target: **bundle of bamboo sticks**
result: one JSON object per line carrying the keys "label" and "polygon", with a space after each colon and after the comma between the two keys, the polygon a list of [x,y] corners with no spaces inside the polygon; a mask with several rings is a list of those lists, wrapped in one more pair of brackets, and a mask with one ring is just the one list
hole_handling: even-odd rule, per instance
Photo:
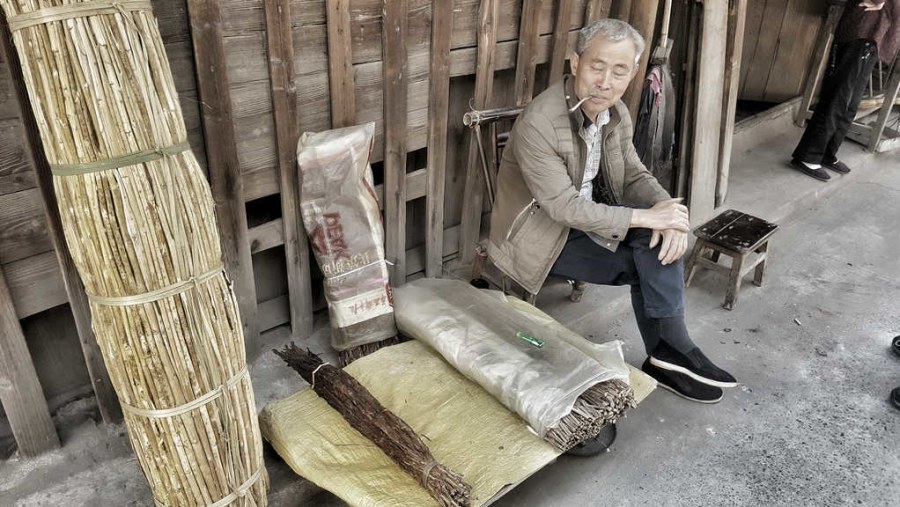
{"label": "bundle of bamboo sticks", "polygon": [[132,445],[151,486],[157,505],[265,506],[267,478],[239,316],[233,291],[222,269],[222,258],[210,188],[186,140],[186,131],[165,52],[149,0],[0,0],[8,21],[47,158],[51,166],[67,244],[90,299],[95,333],[123,410]]}
{"label": "bundle of bamboo sticks", "polygon": [[405,422],[382,405],[370,392],[348,373],[322,361],[319,357],[309,351],[304,351],[292,343],[280,351],[272,350],[310,384],[312,389],[343,417],[351,426],[373,442],[426,490],[443,507],[465,507],[471,504],[471,487],[459,473],[437,462],[418,434]]}

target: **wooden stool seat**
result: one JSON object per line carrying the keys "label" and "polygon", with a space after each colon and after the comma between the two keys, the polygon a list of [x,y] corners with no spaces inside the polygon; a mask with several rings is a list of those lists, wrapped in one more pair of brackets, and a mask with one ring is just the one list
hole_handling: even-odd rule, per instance
{"label": "wooden stool seat", "polygon": [[[768,253],[769,241],[779,226],[748,214],[732,210],[728,210],[694,230],[694,234],[698,239],[686,263],[685,270],[685,287],[689,286],[698,266],[729,273],[729,282],[723,307],[728,310],[732,310],[736,302],[741,281],[749,271],[755,269],[753,283],[757,286],[762,286],[763,279]],[[718,263],[721,253],[731,257],[731,266]],[[709,249],[709,257],[703,254]]]}

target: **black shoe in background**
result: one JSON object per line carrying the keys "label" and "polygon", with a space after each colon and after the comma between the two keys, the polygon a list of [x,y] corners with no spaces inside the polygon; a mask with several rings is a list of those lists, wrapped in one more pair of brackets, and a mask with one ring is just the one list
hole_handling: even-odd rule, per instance
{"label": "black shoe in background", "polygon": [[657,381],[659,386],[683,398],[700,403],[710,404],[719,402],[723,398],[723,393],[722,389],[699,382],[686,375],[677,372],[664,370],[658,368],[651,363],[651,359],[649,358],[642,364],[642,370]]}
{"label": "black shoe in background", "polygon": [[791,165],[796,169],[804,173],[805,174],[821,181],[829,181],[831,177],[823,168],[813,169],[807,166],[800,161],[795,159],[791,161]]}
{"label": "black shoe in background", "polygon": [[900,335],[893,337],[891,348],[896,355],[900,356]]}
{"label": "black shoe in background", "polygon": [[835,160],[833,163],[823,164],[823,166],[836,172],[842,174],[847,174],[851,172],[851,169],[846,164],[839,160]]}
{"label": "black shoe in background", "polygon": [[890,396],[890,400],[893,406],[899,410],[900,410],[900,387],[892,389]]}
{"label": "black shoe in background", "polygon": [[681,373],[696,381],[717,387],[735,387],[737,383],[736,379],[730,374],[714,364],[696,347],[686,354],[681,354],[665,342],[661,342],[651,354],[649,360],[655,366],[661,369]]}

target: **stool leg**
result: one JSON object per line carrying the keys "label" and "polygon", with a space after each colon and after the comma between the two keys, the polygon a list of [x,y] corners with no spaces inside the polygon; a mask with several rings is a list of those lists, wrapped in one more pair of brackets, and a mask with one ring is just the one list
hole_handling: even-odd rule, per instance
{"label": "stool leg", "polygon": [[570,297],[570,301],[577,303],[581,301],[587,284],[585,281],[574,280]]}
{"label": "stool leg", "polygon": [[726,290],[726,295],[725,302],[723,306],[726,310],[733,310],[735,303],[736,303],[741,282],[741,273],[744,260],[744,255],[735,255],[732,259],[732,264],[730,274],[730,278],[728,286]]}
{"label": "stool leg", "polygon": [[764,273],[768,255],[767,253],[768,247],[768,241],[758,249],[757,248],[757,252],[766,256],[760,263],[756,266],[754,274],[753,282],[757,287],[761,287],[763,282]]}
{"label": "stool leg", "polygon": [[685,264],[684,273],[685,283],[685,287],[689,287],[695,272],[697,259],[702,253],[705,247],[705,242],[698,239]]}

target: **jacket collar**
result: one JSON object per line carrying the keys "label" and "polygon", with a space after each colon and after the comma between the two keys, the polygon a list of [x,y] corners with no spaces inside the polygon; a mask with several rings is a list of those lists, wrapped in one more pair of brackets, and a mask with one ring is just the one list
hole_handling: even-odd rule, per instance
{"label": "jacket collar", "polygon": [[[566,107],[565,114],[568,114],[572,126],[573,132],[577,132],[581,129],[583,115],[577,110],[571,114],[567,112],[577,104],[579,100],[575,93],[574,86],[575,81],[574,76],[570,74],[566,74],[563,79],[563,90]],[[621,120],[618,104],[608,110],[610,115],[609,122],[605,126],[613,129]]]}

